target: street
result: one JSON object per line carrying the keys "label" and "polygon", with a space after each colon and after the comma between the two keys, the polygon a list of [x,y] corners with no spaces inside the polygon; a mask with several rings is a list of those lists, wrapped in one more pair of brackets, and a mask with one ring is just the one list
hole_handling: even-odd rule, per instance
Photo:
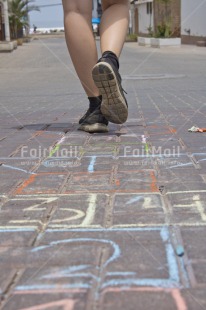
{"label": "street", "polygon": [[109,134],[89,134],[78,130],[78,120],[88,108],[88,102],[69,57],[64,39],[60,37],[47,38],[41,37],[10,53],[0,54],[0,99],[1,109],[0,132],[0,290],[1,301],[0,310],[42,310],[46,309],[79,310],[157,310],[206,310],[206,133],[187,132],[193,126],[206,127],[206,48],[184,45],[180,48],[153,49],[146,47],[139,47],[137,43],[126,43],[120,59],[120,69],[129,106],[129,119],[124,125],[109,124]]}

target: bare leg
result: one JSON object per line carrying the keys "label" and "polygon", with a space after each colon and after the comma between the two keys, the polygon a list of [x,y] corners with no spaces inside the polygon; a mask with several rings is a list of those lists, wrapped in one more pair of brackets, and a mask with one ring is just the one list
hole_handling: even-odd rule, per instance
{"label": "bare leg", "polygon": [[118,70],[119,68],[119,64],[118,57],[120,56],[128,27],[129,11],[129,0],[102,0],[103,12],[100,31],[101,39],[101,45],[102,57],[98,63],[94,67],[92,72],[95,83],[98,88],[101,95],[102,95],[101,112],[108,121],[118,124],[122,124],[127,120],[128,114],[128,104],[121,84],[122,80]]}
{"label": "bare leg", "polygon": [[97,87],[96,87],[92,78],[92,69],[97,62],[98,59],[96,46],[93,34],[91,22],[92,16],[92,0],[62,0],[63,4],[64,12],[64,16],[65,32],[66,40],[69,52],[77,74],[88,97],[92,97],[99,96],[99,91]]}
{"label": "bare leg", "polygon": [[128,28],[129,16],[129,0],[102,0],[103,16],[102,16],[100,32],[101,36],[101,49],[102,53],[106,51],[111,51],[119,57],[123,46]]}

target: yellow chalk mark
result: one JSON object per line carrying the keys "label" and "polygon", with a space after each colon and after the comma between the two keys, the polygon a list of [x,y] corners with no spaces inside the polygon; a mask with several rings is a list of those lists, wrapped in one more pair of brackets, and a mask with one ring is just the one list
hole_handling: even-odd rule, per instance
{"label": "yellow chalk mark", "polygon": [[[24,209],[22,210],[25,211],[41,211],[46,210],[46,207],[40,208],[40,206],[47,204],[48,204],[57,200],[59,198],[57,197],[51,197],[49,198],[45,198],[43,202],[39,203],[36,204],[31,206]],[[40,199],[43,200],[43,198]]]}
{"label": "yellow chalk mark", "polygon": [[87,229],[92,228],[90,229],[97,228],[104,228],[100,225],[94,225],[82,226],[82,224],[78,225],[71,225],[55,224],[51,224],[50,223],[49,228],[54,228],[67,229],[80,228],[80,230],[83,228],[89,228]]}
{"label": "yellow chalk mark", "polygon": [[91,194],[89,198],[88,197],[89,203],[89,205],[86,212],[86,216],[81,225],[84,226],[86,226],[92,224],[94,219],[95,215],[96,206],[97,194]]}
{"label": "yellow chalk mark", "polygon": [[60,306],[62,310],[73,310],[76,302],[76,300],[68,299],[60,300],[58,301],[54,301],[38,305],[32,306],[33,307],[28,307],[21,310],[42,310],[58,308],[60,309]]}
{"label": "yellow chalk mark", "polygon": [[36,223],[43,224],[43,222],[39,220],[28,220],[24,219],[26,220],[12,220],[8,222],[11,223],[26,223],[27,224],[32,223]]}
{"label": "yellow chalk mark", "polygon": [[181,208],[196,208],[200,215],[202,220],[205,221],[206,221],[206,216],[204,206],[203,206],[201,201],[200,199],[200,195],[198,194],[195,195],[194,194],[192,200],[194,201],[190,204],[175,204],[174,207]]}
{"label": "yellow chalk mark", "polygon": [[24,226],[20,225],[22,226],[19,226],[15,225],[17,226],[9,225],[8,226],[6,225],[4,226],[0,226],[0,230],[4,231],[9,230],[7,231],[14,229],[19,229],[19,231],[27,229],[32,230],[36,230],[38,229],[37,226]]}
{"label": "yellow chalk mark", "polygon": [[200,196],[198,195],[194,195],[193,197],[193,201],[195,201],[195,204],[200,215],[202,220],[205,221],[206,221],[206,216],[204,208],[201,201],[200,200]]}
{"label": "yellow chalk mark", "polygon": [[67,218],[52,220],[51,223],[59,223],[66,222],[79,219],[85,216],[85,212],[80,210],[72,209],[68,208],[66,209],[65,207],[64,209],[60,209],[60,210],[64,210],[70,212],[76,213],[76,215],[71,216]]}
{"label": "yellow chalk mark", "polygon": [[153,204],[152,202],[152,198],[150,197],[145,197],[144,199],[143,208],[147,209],[160,208],[158,206]]}

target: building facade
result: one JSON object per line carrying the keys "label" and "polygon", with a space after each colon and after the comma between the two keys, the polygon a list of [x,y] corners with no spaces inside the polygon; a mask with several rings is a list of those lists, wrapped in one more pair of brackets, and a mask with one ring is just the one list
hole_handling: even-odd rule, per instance
{"label": "building facade", "polygon": [[206,44],[206,1],[198,0],[181,0],[181,33],[182,43],[187,44],[196,44],[198,40],[199,41],[205,41]]}
{"label": "building facade", "polygon": [[4,18],[4,13],[3,2],[0,1],[0,41],[4,41],[5,39],[5,33]]}
{"label": "building facade", "polygon": [[5,41],[9,42],[10,40],[10,33],[9,24],[8,7],[8,1],[6,0],[0,0],[0,41]]}
{"label": "building facade", "polygon": [[181,11],[180,0],[175,0],[169,1],[165,4],[163,1],[157,0],[140,0],[132,2],[136,10],[138,10],[138,20],[135,21],[138,22],[138,36],[149,36],[153,33],[157,33],[158,29],[158,26],[165,22],[166,18],[168,19],[167,21],[170,25],[171,37],[179,37],[180,35],[181,15]]}
{"label": "building facade", "polygon": [[140,36],[149,36],[153,33],[157,33],[158,27],[162,22],[167,14],[169,17],[169,22],[171,30],[171,37],[181,37],[182,43],[187,44],[195,44],[199,41],[202,40],[206,42],[206,20],[205,16],[206,12],[206,2],[201,0],[169,0],[165,3],[161,0],[131,0],[131,9],[135,14],[133,12],[134,20],[133,31]]}

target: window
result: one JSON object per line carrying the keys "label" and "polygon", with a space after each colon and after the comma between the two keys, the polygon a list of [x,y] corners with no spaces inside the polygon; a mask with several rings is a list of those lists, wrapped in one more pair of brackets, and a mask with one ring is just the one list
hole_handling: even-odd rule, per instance
{"label": "window", "polygon": [[152,14],[152,2],[147,2],[147,14]]}

